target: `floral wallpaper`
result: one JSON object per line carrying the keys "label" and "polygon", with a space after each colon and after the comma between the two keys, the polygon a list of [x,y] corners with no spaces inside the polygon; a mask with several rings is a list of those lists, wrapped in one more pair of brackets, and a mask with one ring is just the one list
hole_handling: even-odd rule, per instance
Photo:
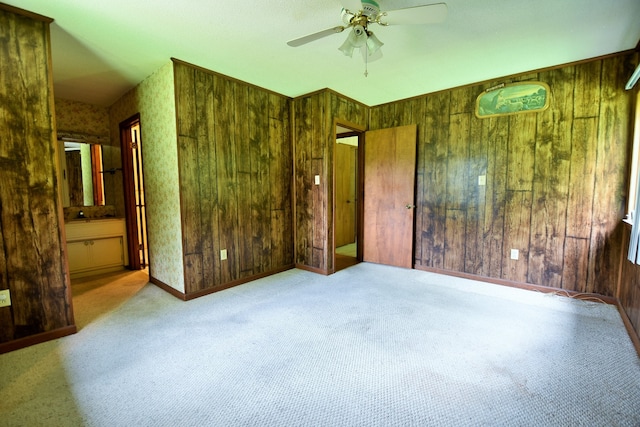
{"label": "floral wallpaper", "polygon": [[[55,105],[56,127],[59,132],[81,133],[98,136],[109,136],[109,113],[107,108],[101,107],[80,102],[56,98]],[[117,131],[114,135],[118,135]]]}
{"label": "floral wallpaper", "polygon": [[140,113],[143,168],[147,206],[147,229],[149,246],[150,276],[184,293],[184,275],[182,245],[177,148],[177,139],[173,63],[169,62],[163,66],[116,102],[109,108],[111,135],[119,135],[119,123],[129,118],[135,114]]}

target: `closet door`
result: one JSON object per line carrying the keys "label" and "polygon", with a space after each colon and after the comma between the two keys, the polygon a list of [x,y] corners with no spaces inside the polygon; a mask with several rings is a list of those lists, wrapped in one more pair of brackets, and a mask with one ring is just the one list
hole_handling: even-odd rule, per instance
{"label": "closet door", "polygon": [[416,153],[417,137],[417,125],[399,127],[366,132],[365,136],[364,197],[364,261],[409,268],[413,267],[413,251]]}

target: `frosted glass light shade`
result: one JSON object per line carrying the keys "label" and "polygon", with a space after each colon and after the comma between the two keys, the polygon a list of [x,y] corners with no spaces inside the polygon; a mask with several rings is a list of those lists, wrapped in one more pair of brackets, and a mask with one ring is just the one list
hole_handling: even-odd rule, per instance
{"label": "frosted glass light shade", "polygon": [[369,55],[372,55],[379,50],[384,43],[381,42],[373,33],[374,32],[368,32],[368,37],[366,42],[367,48]]}
{"label": "frosted glass light shade", "polygon": [[339,48],[340,51],[346,56],[352,57],[354,49],[354,47],[349,38],[348,36],[347,38],[344,42]]}

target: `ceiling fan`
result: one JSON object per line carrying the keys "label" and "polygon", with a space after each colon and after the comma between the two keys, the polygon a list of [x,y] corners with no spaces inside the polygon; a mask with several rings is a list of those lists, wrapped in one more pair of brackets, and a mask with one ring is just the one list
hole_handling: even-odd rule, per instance
{"label": "ceiling fan", "polygon": [[[369,24],[377,24],[383,26],[396,25],[437,23],[444,21],[447,15],[447,7],[445,3],[425,4],[423,0],[407,7],[407,1],[397,0],[388,0],[382,4],[390,6],[389,10],[381,11],[378,3],[374,0],[340,0],[342,4],[341,20],[343,24],[301,37],[287,42],[288,46],[297,47],[333,34],[341,32],[348,28],[352,29],[345,41],[339,48],[345,55],[351,57],[355,48],[360,48],[365,61],[372,61],[382,56],[380,48],[383,44],[369,28]],[[394,3],[401,7],[393,9]]]}

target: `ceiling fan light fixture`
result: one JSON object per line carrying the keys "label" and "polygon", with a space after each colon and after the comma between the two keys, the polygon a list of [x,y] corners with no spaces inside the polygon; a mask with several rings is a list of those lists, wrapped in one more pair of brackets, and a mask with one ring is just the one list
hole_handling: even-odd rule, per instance
{"label": "ceiling fan light fixture", "polygon": [[368,35],[366,29],[362,26],[356,24],[351,32],[348,37],[350,41],[354,47],[360,47],[366,44],[368,39]]}
{"label": "ceiling fan light fixture", "polygon": [[345,56],[352,57],[354,49],[354,47],[350,40],[350,37],[347,37],[347,38],[344,42],[339,48],[339,49]]}
{"label": "ceiling fan light fixture", "polygon": [[344,24],[348,26],[349,24],[350,26],[351,22],[355,15],[347,9],[343,8],[341,12],[341,19]]}
{"label": "ceiling fan light fixture", "polygon": [[379,4],[376,1],[372,0],[362,0],[361,5],[362,3],[362,12],[364,16],[375,18],[380,12]]}
{"label": "ceiling fan light fixture", "polygon": [[378,51],[384,44],[384,43],[379,40],[374,34],[373,32],[368,32],[368,36],[366,42],[367,49],[369,55],[372,55]]}

